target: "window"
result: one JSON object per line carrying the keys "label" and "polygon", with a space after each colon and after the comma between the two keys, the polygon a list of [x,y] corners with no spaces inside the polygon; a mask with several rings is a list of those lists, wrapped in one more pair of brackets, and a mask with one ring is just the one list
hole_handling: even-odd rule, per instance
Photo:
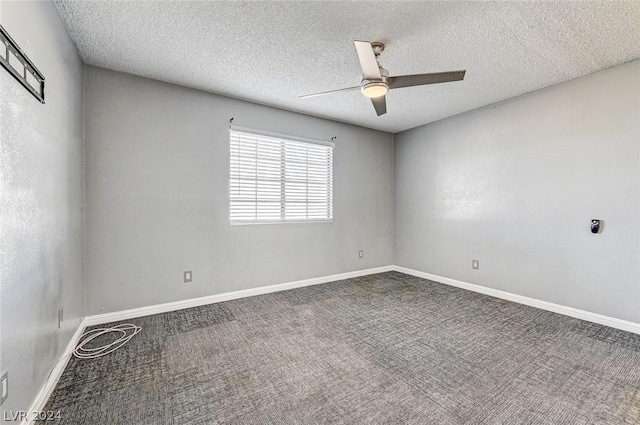
{"label": "window", "polygon": [[294,140],[266,133],[257,133],[232,128],[230,132],[230,219],[233,224],[252,223],[316,221],[331,221],[333,216],[333,144],[329,143]]}

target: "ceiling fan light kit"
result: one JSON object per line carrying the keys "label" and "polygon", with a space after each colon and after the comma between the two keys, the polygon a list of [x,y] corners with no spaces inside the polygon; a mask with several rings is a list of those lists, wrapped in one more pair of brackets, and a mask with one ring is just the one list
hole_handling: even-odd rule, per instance
{"label": "ceiling fan light kit", "polygon": [[389,72],[378,64],[378,57],[384,51],[385,45],[379,42],[354,41],[362,72],[362,78],[360,86],[334,90],[302,96],[299,98],[307,98],[346,91],[351,91],[360,88],[361,92],[365,97],[370,98],[378,116],[386,114],[386,93],[392,89],[464,80],[466,70],[390,77]]}
{"label": "ceiling fan light kit", "polygon": [[368,81],[361,86],[361,91],[363,95],[369,98],[375,98],[385,96],[388,91],[388,84],[385,82]]}

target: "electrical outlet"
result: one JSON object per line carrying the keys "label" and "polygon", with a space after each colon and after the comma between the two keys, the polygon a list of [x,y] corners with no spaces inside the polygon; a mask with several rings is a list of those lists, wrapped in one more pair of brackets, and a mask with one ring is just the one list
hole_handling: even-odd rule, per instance
{"label": "electrical outlet", "polygon": [[0,399],[0,405],[3,404],[8,397],[9,392],[8,379],[8,370],[7,369],[2,375],[0,379],[1,394]]}
{"label": "electrical outlet", "polygon": [[472,269],[477,270],[479,270],[479,260],[472,260]]}
{"label": "electrical outlet", "polygon": [[192,271],[184,271],[183,274],[183,279],[185,283],[192,282]]}
{"label": "electrical outlet", "polygon": [[58,329],[61,329],[63,321],[63,308],[60,308],[57,313],[58,323]]}
{"label": "electrical outlet", "polygon": [[360,250],[359,253],[359,258],[363,258],[363,250]]}

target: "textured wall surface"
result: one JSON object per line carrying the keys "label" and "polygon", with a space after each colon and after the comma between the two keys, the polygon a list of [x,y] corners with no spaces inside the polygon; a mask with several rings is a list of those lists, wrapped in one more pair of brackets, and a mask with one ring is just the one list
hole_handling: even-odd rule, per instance
{"label": "textured wall surface", "polygon": [[[9,371],[9,397],[1,409],[11,411],[28,409],[79,323],[78,318],[84,314],[83,265],[83,64],[53,2],[5,2],[0,4],[0,21],[46,77],[46,104],[41,104],[6,71],[0,67],[0,209],[0,242],[1,346],[0,369]],[[57,330],[57,309],[64,306],[65,321],[61,330]]]}
{"label": "textured wall surface", "polygon": [[[88,66],[85,70],[86,109],[87,229],[86,240],[87,314],[113,311],[392,264],[393,258],[393,135],[245,102],[130,75]],[[334,221],[329,223],[246,225],[230,226],[228,213],[229,120],[233,116],[235,125],[323,140],[336,136],[334,156]],[[182,274],[184,270],[193,270],[193,282],[184,284]],[[359,249],[364,250],[364,259],[357,258]]]}
{"label": "textured wall surface", "polygon": [[[398,265],[640,323],[640,61],[635,61],[547,89],[395,135],[395,252]],[[602,234],[590,234],[589,223],[592,218],[605,220]],[[480,259],[480,271],[471,270],[471,259]]]}

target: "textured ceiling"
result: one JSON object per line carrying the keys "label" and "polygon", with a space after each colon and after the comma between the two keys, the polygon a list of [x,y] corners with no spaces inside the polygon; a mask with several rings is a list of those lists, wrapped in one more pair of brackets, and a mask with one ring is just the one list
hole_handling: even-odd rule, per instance
{"label": "textured ceiling", "polygon": [[[397,132],[623,63],[640,57],[640,1],[617,2],[245,2],[126,1],[118,2],[55,0],[85,63],[380,130]],[[379,62],[394,75],[467,69],[465,81],[394,90],[387,95],[388,114],[377,117],[370,102],[356,91],[300,100],[299,95],[359,85],[360,73],[353,40],[383,41],[388,45]]]}

